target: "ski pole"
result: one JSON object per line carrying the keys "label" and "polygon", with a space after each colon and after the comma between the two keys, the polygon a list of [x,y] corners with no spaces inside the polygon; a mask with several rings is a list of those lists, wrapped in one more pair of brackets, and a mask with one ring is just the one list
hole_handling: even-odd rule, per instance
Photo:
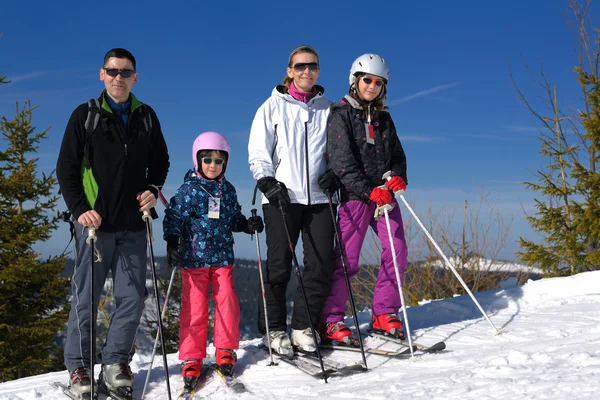
{"label": "ski pole", "polygon": [[88,237],[85,242],[91,246],[90,284],[90,293],[91,297],[90,306],[90,375],[90,393],[91,399],[95,399],[95,389],[94,385],[95,379],[94,369],[95,365],[95,334],[94,336],[95,329],[94,306],[95,302],[94,295],[94,267],[95,247],[95,243],[97,239],[95,231],[96,230],[93,226],[88,228]]}
{"label": "ski pole", "polygon": [[485,312],[455,268],[442,251],[436,242],[428,231],[423,224],[402,194],[400,194],[400,198],[419,225],[436,249],[437,251],[454,274],[463,287],[469,295],[479,310],[494,330],[495,335],[502,333],[502,331],[497,329],[493,323]]}
{"label": "ski pole", "polygon": [[325,191],[328,201],[334,228],[335,236],[340,254],[342,264],[342,268],[344,275],[347,289],[353,314],[354,322],[355,324],[361,351],[363,361],[366,371],[368,368],[359,323],[352,290],[345,260],[345,255],[342,247],[341,238],[338,227],[332,201],[331,195]]}
{"label": "ski pole", "polygon": [[[394,194],[400,198],[426,235],[445,262],[454,274],[463,287],[467,292],[479,310],[494,330],[496,335],[503,332],[497,329],[474,296],[473,294],[455,268],[442,251],[438,245],[416,214],[403,195],[403,191],[399,191],[394,193]],[[391,172],[389,171],[383,175],[383,179],[387,180],[391,179]]]}
{"label": "ski pole", "polygon": [[[146,389],[149,382],[150,374],[158,345],[159,336],[161,332],[159,328],[156,335],[151,358],[150,364],[148,368],[148,371],[141,396],[141,400],[143,400],[145,396]],[[162,320],[164,320],[166,316],[166,312],[167,308],[169,295],[173,284],[176,272],[176,268],[172,267],[172,271],[167,291],[163,305],[161,316]],[[158,192],[158,197],[161,201],[165,208],[171,208],[169,204],[161,190],[159,186],[151,185],[156,188]]]}
{"label": "ski pole", "polygon": [[[153,250],[151,228],[151,224],[152,218],[149,211],[145,210],[142,217],[146,224],[148,247],[150,255],[151,268],[157,307],[157,312],[161,309],[158,289],[155,263]],[[168,397],[171,400],[171,394],[169,378],[168,365],[166,354],[164,336],[164,331],[162,322],[162,318],[159,312],[158,315],[158,328],[160,333],[162,353],[165,372]]]}
{"label": "ski pole", "polygon": [[[152,369],[153,363],[158,345],[159,337],[161,334],[160,328],[156,335],[151,358],[150,364],[144,385],[141,397],[141,400],[143,400],[145,396],[146,389],[149,382],[150,374]],[[176,273],[176,268],[172,266],[172,271],[167,291],[163,305],[161,316],[162,321],[166,317],[166,313],[168,304],[168,300],[169,296],[174,280]]]}
{"label": "ski pole", "polygon": [[406,334],[408,338],[411,357],[414,357],[414,350],[412,344],[412,340],[406,308],[406,306],[403,293],[402,284],[400,277],[395,248],[394,243],[394,238],[392,234],[390,222],[388,208],[389,204],[387,204],[382,207],[384,213],[388,234],[392,256],[393,263],[395,271],[400,298],[403,315],[406,326]]}
{"label": "ski pole", "polygon": [[[270,359],[271,360],[268,366],[278,365],[274,361],[272,352],[268,318],[266,300],[266,293],[264,287],[262,268],[261,255],[259,241],[259,235],[258,231],[255,231],[256,246],[257,250],[259,276],[262,294],[264,311],[266,332],[268,344]],[[257,217],[257,209],[252,209],[251,212],[252,217]]]}
{"label": "ski pole", "polygon": [[[395,272],[401,303],[403,315],[406,325],[406,334],[408,337],[409,345],[411,352],[411,357],[414,357],[414,353],[412,343],[412,336],[410,330],[405,301],[403,293],[403,285],[400,277],[395,248],[393,235],[391,230],[391,226],[389,216],[389,210],[391,210],[392,206],[391,204],[387,204],[382,207],[384,213],[392,255]],[[392,175],[391,170],[383,174],[382,179],[389,181]],[[382,186],[382,188],[387,190],[387,186]]]}
{"label": "ski pole", "polygon": [[320,350],[316,332],[311,317],[307,298],[302,276],[300,270],[299,266],[287,225],[284,208],[282,205],[279,205],[279,209],[282,216],[283,224],[287,239],[290,250],[292,254],[292,259],[296,275],[296,277],[301,288],[302,295],[308,318],[309,324],[313,338],[316,349],[317,354],[323,374],[323,378],[326,384],[327,382],[327,374],[326,374],[322,357]]}

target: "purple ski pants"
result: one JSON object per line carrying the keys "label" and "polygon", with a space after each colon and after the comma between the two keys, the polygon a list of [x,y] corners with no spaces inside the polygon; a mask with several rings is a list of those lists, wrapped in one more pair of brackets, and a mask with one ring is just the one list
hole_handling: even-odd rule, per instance
{"label": "purple ski pants", "polygon": [[[380,267],[374,291],[372,311],[375,316],[388,313],[397,313],[401,306],[388,232],[384,215],[376,221],[373,216],[377,205],[373,202],[366,203],[359,200],[349,200],[341,205],[338,212],[339,220],[339,231],[349,279],[358,274],[361,248],[370,225],[381,242],[382,248]],[[331,289],[321,312],[321,322],[338,322],[344,319],[346,302],[349,296],[346,285],[338,244],[335,250],[335,263]],[[390,223],[401,281],[404,282],[404,274],[407,263],[407,250],[402,219],[398,204],[394,199],[394,207],[389,213]]]}

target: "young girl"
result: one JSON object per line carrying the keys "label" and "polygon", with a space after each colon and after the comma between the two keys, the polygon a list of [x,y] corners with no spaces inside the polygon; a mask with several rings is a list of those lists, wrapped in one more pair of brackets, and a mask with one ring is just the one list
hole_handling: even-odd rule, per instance
{"label": "young girl", "polygon": [[[306,352],[316,352],[315,339],[311,328],[318,328],[320,311],[329,292],[333,267],[333,226],[327,198],[319,188],[318,179],[326,170],[326,123],[331,102],[323,96],[324,88],[316,84],[320,73],[319,57],[316,51],[308,46],[299,46],[291,52],[283,84],[274,88],[271,95],[257,111],[251,127],[248,147],[250,168],[264,197],[262,202],[266,228],[267,260],[266,266],[265,289],[270,338],[263,337],[265,345],[269,342],[274,351],[283,354],[291,354],[292,345]],[[291,320],[291,336],[288,332],[286,289],[292,273],[292,253],[301,234],[304,250],[304,268],[302,277],[306,293],[306,301],[299,284],[296,292]],[[259,307],[259,330],[264,336],[266,332],[263,307]],[[282,214],[285,215],[288,231],[286,232]]]}
{"label": "young girl", "polygon": [[[403,326],[396,313],[401,306],[385,218],[375,219],[375,207],[393,203],[394,207],[389,213],[390,222],[399,270],[402,282],[407,261],[407,249],[400,210],[391,192],[406,189],[406,158],[391,117],[385,106],[389,69],[384,59],[374,54],[365,54],[356,59],[352,65],[349,80],[350,85],[349,92],[340,103],[333,106],[328,121],[328,155],[331,168],[342,184],[339,223],[342,250],[345,257],[349,278],[357,275],[360,251],[369,226],[375,231],[382,245],[381,265],[374,291],[372,311],[372,326],[374,330],[404,338]],[[351,332],[343,322],[348,295],[343,272],[339,249],[336,249],[337,257],[331,291],[321,312],[321,335],[328,341],[351,342]],[[392,179],[384,181],[382,177],[388,171],[392,171]]]}
{"label": "young girl", "polygon": [[242,214],[234,187],[224,176],[230,153],[229,143],[220,133],[206,132],[198,136],[193,143],[192,153],[194,168],[186,174],[184,182],[170,202],[171,207],[165,211],[164,227],[164,237],[167,242],[168,262],[173,266],[180,266],[183,282],[180,315],[180,338],[179,358],[183,361],[182,374],[186,388],[195,386],[201,371],[202,359],[206,358],[206,344],[208,328],[208,304],[209,284],[212,284],[215,307],[214,339],[217,366],[227,375],[232,375],[236,360],[235,349],[238,349],[240,336],[239,323],[240,311],[237,297],[234,290],[233,268],[234,258],[232,232],[244,232],[250,234],[263,231],[263,221],[258,215],[247,220]]}

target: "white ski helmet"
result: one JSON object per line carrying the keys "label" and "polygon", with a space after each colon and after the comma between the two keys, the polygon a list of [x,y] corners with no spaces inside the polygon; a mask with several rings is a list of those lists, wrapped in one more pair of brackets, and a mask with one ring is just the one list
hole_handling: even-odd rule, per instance
{"label": "white ski helmet", "polygon": [[382,78],[387,85],[389,77],[389,68],[386,61],[378,55],[374,54],[364,54],[357,58],[352,64],[349,77],[349,83],[351,87],[354,84],[356,75],[360,73],[366,73],[378,76]]}

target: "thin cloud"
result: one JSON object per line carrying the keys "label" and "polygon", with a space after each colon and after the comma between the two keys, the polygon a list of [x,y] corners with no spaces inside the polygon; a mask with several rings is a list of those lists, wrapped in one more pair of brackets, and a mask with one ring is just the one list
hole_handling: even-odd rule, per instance
{"label": "thin cloud", "polygon": [[461,82],[455,82],[448,84],[440,85],[424,90],[418,92],[409,96],[404,97],[399,99],[388,102],[388,105],[394,105],[409,101],[417,98],[426,96],[452,88],[461,84]]}
{"label": "thin cloud", "polygon": [[507,131],[511,132],[515,132],[519,133],[523,132],[530,133],[539,133],[540,131],[540,127],[529,126],[521,125],[512,125],[507,127]]}
{"label": "thin cloud", "polygon": [[427,143],[436,142],[440,142],[445,141],[445,139],[440,137],[429,136],[421,135],[406,135],[398,134],[399,137],[402,142],[429,142]]}
{"label": "thin cloud", "polygon": [[527,139],[525,138],[512,135],[492,134],[460,134],[456,136],[478,139],[490,140],[511,141],[521,141]]}
{"label": "thin cloud", "polygon": [[7,81],[8,80],[12,83],[16,83],[29,80],[35,79],[48,73],[44,71],[40,71],[38,72],[33,72],[15,76],[17,77],[7,77]]}

